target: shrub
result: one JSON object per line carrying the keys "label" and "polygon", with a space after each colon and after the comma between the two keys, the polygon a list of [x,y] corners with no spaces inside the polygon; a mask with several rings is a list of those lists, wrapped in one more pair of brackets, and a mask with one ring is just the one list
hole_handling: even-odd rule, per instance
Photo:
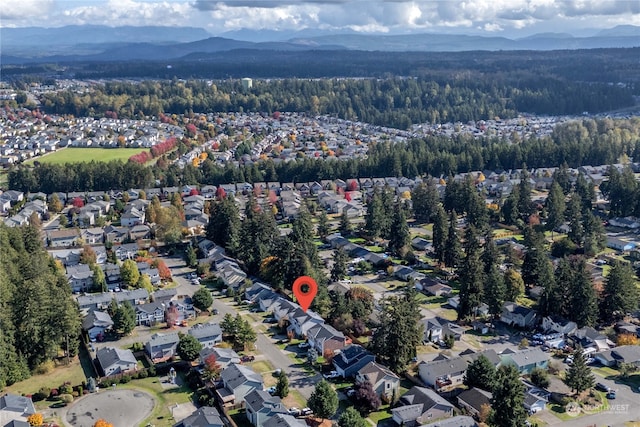
{"label": "shrub", "polygon": [[34,372],[38,375],[44,375],[50,373],[55,367],[54,363],[51,359],[42,363],[35,368]]}
{"label": "shrub", "polygon": [[131,381],[131,376],[127,375],[125,375],[121,377],[119,382],[121,383],[119,384],[125,384]]}
{"label": "shrub", "polygon": [[156,369],[155,365],[153,365],[148,368],[148,375],[151,376],[155,376],[156,374]]}
{"label": "shrub", "polygon": [[135,342],[137,343],[133,343],[132,347],[131,345],[131,350],[134,352],[140,351],[144,350],[144,344],[140,342]]}
{"label": "shrub", "polygon": [[65,383],[65,384],[60,387],[59,388],[59,393],[62,394],[71,394],[73,391],[73,387],[70,385]]}
{"label": "shrub", "polygon": [[72,393],[72,397],[75,398],[79,397],[79,395],[78,391],[73,391]]}
{"label": "shrub", "polygon": [[60,400],[65,404],[67,404],[72,403],[74,399],[72,395],[70,394],[61,394],[60,396]]}
{"label": "shrub", "polygon": [[148,377],[148,373],[147,370],[142,370],[138,372],[137,377],[139,379],[143,379]]}

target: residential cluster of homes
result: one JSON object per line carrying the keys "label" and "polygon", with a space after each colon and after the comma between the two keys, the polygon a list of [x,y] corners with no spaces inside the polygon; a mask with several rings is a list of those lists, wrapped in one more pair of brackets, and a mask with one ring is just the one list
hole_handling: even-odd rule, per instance
{"label": "residential cluster of homes", "polygon": [[87,118],[71,118],[55,115],[47,115],[45,120],[41,114],[34,114],[28,109],[8,110],[3,109],[0,113],[0,167],[7,167],[35,157],[67,147],[100,147],[109,148],[128,147],[132,148],[151,147],[171,136],[182,137],[184,132],[182,127],[150,120],[135,120],[103,118],[99,119]]}

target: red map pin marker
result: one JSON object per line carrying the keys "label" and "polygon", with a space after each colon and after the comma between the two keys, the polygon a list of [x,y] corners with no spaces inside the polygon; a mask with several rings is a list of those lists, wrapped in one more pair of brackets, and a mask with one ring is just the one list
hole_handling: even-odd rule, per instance
{"label": "red map pin marker", "polygon": [[301,276],[294,281],[293,286],[293,292],[300,306],[305,313],[310,306],[317,292],[317,285],[316,281],[312,278],[308,276]]}

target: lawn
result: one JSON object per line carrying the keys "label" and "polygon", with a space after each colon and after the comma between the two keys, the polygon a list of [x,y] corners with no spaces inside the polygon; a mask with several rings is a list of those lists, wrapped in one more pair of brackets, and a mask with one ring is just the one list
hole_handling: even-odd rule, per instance
{"label": "lawn", "polygon": [[87,377],[91,376],[95,377],[91,362],[86,350],[81,349],[80,358],[77,357],[72,359],[70,365],[59,365],[51,372],[41,375],[34,375],[25,380],[5,388],[4,391],[20,395],[25,394],[33,394],[38,391],[41,387],[57,388],[66,382],[70,382],[72,386],[80,385]]}
{"label": "lawn", "polygon": [[75,163],[88,162],[92,160],[106,162],[114,160],[126,161],[132,156],[148,149],[143,148],[80,148],[72,147],[63,149],[50,154],[25,161],[26,165],[37,161],[43,164],[48,163],[54,164]]}

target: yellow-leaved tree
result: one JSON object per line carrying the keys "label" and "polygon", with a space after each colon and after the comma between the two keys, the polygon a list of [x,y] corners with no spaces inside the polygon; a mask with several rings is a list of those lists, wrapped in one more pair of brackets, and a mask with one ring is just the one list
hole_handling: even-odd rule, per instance
{"label": "yellow-leaved tree", "polygon": [[93,427],[112,427],[114,426],[110,423],[109,423],[103,419],[100,419],[96,421]]}
{"label": "yellow-leaved tree", "polygon": [[27,418],[27,422],[28,422],[30,426],[42,426],[44,420],[42,414],[38,413],[34,413]]}

